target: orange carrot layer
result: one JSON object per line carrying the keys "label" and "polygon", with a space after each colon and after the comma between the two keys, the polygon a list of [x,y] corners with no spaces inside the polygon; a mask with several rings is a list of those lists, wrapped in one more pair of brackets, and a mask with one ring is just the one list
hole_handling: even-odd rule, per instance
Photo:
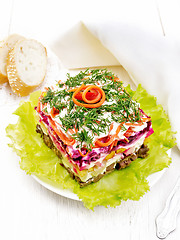
{"label": "orange carrot layer", "polygon": [[144,124],[142,122],[136,123],[138,122],[134,123],[128,122],[126,123],[125,124],[125,125],[130,126],[140,126]]}
{"label": "orange carrot layer", "polygon": [[[95,145],[98,145],[100,147],[105,147],[111,145],[111,150],[115,143],[116,144],[117,144],[116,139],[115,139],[118,135],[121,129],[121,127],[123,123],[118,126],[115,134],[111,136],[109,136],[109,140],[106,142],[102,142],[101,140],[103,139],[98,139],[95,141]],[[110,129],[112,130],[112,125],[111,123]]]}
{"label": "orange carrot layer", "polygon": [[54,121],[49,118],[49,120],[51,124],[51,126],[56,133],[64,143],[65,144],[71,146],[69,145],[74,145],[75,141],[75,139],[71,138],[69,138],[59,129],[57,127],[54,122]]}
{"label": "orange carrot layer", "polygon": [[81,156],[83,157],[87,156],[90,151],[86,151],[88,152],[84,155],[80,150],[78,150]]}
{"label": "orange carrot layer", "polygon": [[101,140],[103,139],[98,139],[95,141],[95,145],[99,146],[100,147],[104,147],[108,146],[114,141],[115,135],[111,136],[110,139],[106,142],[102,142]]}
{"label": "orange carrot layer", "polygon": [[54,119],[55,116],[59,114],[59,110],[54,107],[51,109],[51,115]]}

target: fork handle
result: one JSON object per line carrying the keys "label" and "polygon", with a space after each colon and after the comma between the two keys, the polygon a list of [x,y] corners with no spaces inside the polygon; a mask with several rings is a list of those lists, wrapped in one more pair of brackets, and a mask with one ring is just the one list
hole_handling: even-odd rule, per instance
{"label": "fork handle", "polygon": [[164,209],[156,219],[156,227],[157,231],[156,233],[158,238],[162,239],[166,238],[168,234],[174,230],[175,230],[176,226],[176,220],[178,213],[180,210],[180,177],[179,177],[175,186],[169,196],[166,202],[165,207]]}

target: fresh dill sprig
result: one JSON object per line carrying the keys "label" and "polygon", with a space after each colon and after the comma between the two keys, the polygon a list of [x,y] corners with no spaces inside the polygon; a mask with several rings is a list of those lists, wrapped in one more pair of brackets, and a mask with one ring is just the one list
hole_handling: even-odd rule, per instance
{"label": "fresh dill sprig", "polygon": [[[76,140],[80,142],[81,147],[86,145],[89,150],[93,143],[93,138],[103,133],[107,133],[113,120],[118,123],[127,122],[136,122],[141,120],[141,113],[138,104],[132,100],[131,96],[126,91],[123,87],[122,82],[116,80],[116,76],[112,72],[105,69],[97,69],[93,70],[87,69],[84,71],[80,71],[80,73],[73,77],[67,74],[67,80],[63,83],[58,84],[59,90],[52,90],[50,87],[41,101],[44,104],[49,103],[50,108],[54,108],[60,111],[65,108],[67,111],[62,117],[60,113],[58,117],[61,123],[62,127],[66,132],[70,129],[76,129],[78,130],[73,136]],[[85,86],[86,85],[96,85],[101,87],[105,93],[106,100],[104,104],[97,108],[86,108],[81,106],[77,106],[72,99],[73,92],[69,92],[68,90],[78,87],[82,85],[83,82]]]}

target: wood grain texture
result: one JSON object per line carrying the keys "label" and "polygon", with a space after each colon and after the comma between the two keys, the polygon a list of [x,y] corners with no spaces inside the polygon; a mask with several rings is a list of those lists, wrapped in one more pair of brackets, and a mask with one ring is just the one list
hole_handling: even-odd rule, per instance
{"label": "wood grain texture", "polygon": [[[28,240],[75,239],[81,240],[98,239],[149,240],[157,240],[156,234],[155,221],[156,216],[162,211],[166,200],[179,174],[180,167],[179,154],[178,150],[175,148],[172,153],[172,157],[173,161],[170,167],[156,185],[138,202],[132,201],[122,202],[121,206],[113,208],[96,207],[94,212],[87,209],[83,206],[82,202],[71,200],[60,196],[44,188],[19,168],[19,159],[14,152],[9,149],[7,145],[8,140],[5,136],[5,128],[8,123],[12,121],[12,112],[15,110],[12,99],[10,106],[1,106],[1,118],[0,131],[1,135],[0,140],[0,154],[1,164],[0,185],[1,189],[0,208],[0,221],[2,227],[0,233],[0,239],[7,240],[11,239],[16,240]],[[165,32],[180,36],[177,21],[179,18],[175,5],[176,1],[164,1],[158,0],[162,23],[160,22],[155,1],[110,1],[113,6],[108,7],[109,3],[99,3],[99,9],[95,1],[91,1],[89,11],[87,11],[87,4],[82,1],[37,1],[33,0],[29,1],[14,0],[14,6],[12,1],[1,1],[0,30],[0,37],[4,36],[10,33],[18,33],[27,37],[31,37],[43,42],[45,44],[50,44],[78,21],[84,18],[102,18],[109,13],[108,17],[115,20],[118,19],[130,21],[135,21],[148,29],[162,35],[161,24],[164,26]],[[169,235],[168,240],[176,240],[180,235],[180,220],[179,218],[176,231]],[[106,10],[102,11],[102,5]]]}
{"label": "wood grain texture", "polygon": [[9,0],[3,1],[5,0],[0,0],[1,13],[0,16],[0,42],[3,38],[7,37],[10,31],[11,22],[12,20],[13,4],[13,0]]}

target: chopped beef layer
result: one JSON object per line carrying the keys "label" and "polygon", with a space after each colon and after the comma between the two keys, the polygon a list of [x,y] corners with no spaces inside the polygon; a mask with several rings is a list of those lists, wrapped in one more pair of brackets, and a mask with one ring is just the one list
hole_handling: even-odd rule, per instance
{"label": "chopped beef layer", "polygon": [[[103,176],[112,172],[116,169],[119,170],[128,167],[131,163],[131,162],[135,160],[139,157],[140,158],[145,158],[148,154],[149,149],[146,144],[145,146],[144,143],[139,150],[137,152],[130,155],[126,157],[122,160],[122,159],[117,162],[113,163],[106,168],[106,170],[103,174],[99,174],[98,176],[90,178],[86,182],[82,182],[81,179],[72,172],[71,169],[64,166],[63,163],[60,163],[69,173],[71,177],[77,181],[80,185],[82,187],[89,185],[90,183],[94,183],[100,180]],[[54,145],[49,135],[45,134],[39,124],[37,124],[36,128],[36,132],[41,134],[41,136],[48,147],[53,150],[60,159],[62,158],[62,155],[60,151]]]}

